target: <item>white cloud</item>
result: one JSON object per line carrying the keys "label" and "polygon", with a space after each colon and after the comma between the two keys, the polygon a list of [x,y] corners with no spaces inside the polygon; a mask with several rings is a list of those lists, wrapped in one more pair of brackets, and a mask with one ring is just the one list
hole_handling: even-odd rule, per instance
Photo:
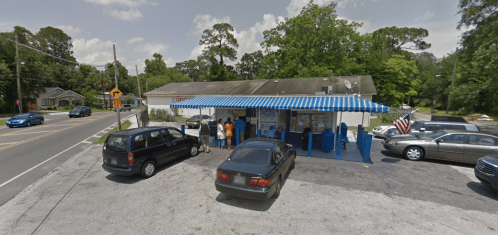
{"label": "white cloud", "polygon": [[66,33],[70,32],[68,33],[79,34],[81,32],[80,28],[73,27],[73,26],[64,25],[63,26],[59,26],[55,27],[58,28],[66,32]]}
{"label": "white cloud", "polygon": [[145,39],[142,37],[134,37],[136,38],[132,38],[127,41],[128,44],[132,44],[134,43],[143,41]]}
{"label": "white cloud", "polygon": [[103,11],[104,13],[109,15],[117,19],[121,20],[130,21],[134,21],[139,19],[143,17],[141,13],[137,8],[146,5],[156,6],[160,3],[156,2],[152,2],[148,0],[84,0],[87,2],[95,4],[102,5],[105,7]]}
{"label": "white cloud", "polygon": [[427,11],[424,15],[418,17],[413,21],[418,22],[423,21],[421,22],[427,21],[432,18],[435,14],[435,13],[431,11]]}
{"label": "white cloud", "polygon": [[169,47],[170,46],[160,43],[155,42],[153,43],[141,44],[134,49],[135,52],[146,52],[149,57],[150,54],[151,58],[153,54],[156,53],[161,53],[159,54],[166,52],[166,51]]}
{"label": "white cloud", "polygon": [[197,57],[202,54],[202,52],[206,47],[203,45],[197,45],[191,52],[189,58],[190,59],[197,60]]}
{"label": "white cloud", "polygon": [[[113,42],[109,41],[102,41],[97,38],[93,38],[88,40],[82,38],[73,40],[73,45],[74,57],[77,58],[77,61],[84,64],[99,65],[105,65],[106,63],[110,63],[114,60],[113,53]],[[120,62],[126,60],[125,58],[119,57]]]}
{"label": "white cloud", "polygon": [[201,34],[202,34],[205,29],[211,29],[213,25],[220,23],[230,23],[230,17],[228,16],[225,17],[220,19],[210,16],[212,15],[207,14],[205,15],[198,15],[194,18],[193,22],[194,20],[195,29],[193,33],[194,35]]}
{"label": "white cloud", "polygon": [[114,10],[104,9],[104,13],[105,13],[117,19],[128,21],[134,21],[139,19],[142,18],[142,14],[141,13],[138,9],[130,8],[130,9],[126,11],[122,10]]}

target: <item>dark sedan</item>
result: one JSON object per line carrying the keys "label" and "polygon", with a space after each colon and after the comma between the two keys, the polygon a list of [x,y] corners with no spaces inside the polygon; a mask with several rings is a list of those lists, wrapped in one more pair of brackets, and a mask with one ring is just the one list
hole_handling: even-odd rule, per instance
{"label": "dark sedan", "polygon": [[[186,124],[188,127],[189,128],[199,128],[200,123],[201,119],[201,115],[196,115],[190,118],[191,119],[186,120]],[[204,115],[202,115],[202,119],[206,119],[211,120],[214,118],[212,116]]]}
{"label": "dark sedan", "polygon": [[498,154],[498,137],[488,134],[472,132],[463,132],[447,130],[446,130],[431,134],[409,138],[397,138],[387,139],[384,142],[384,148],[391,152],[404,155],[407,159],[416,161],[424,158],[430,158],[453,161],[475,164],[478,159],[487,155]]}
{"label": "dark sedan", "polygon": [[74,117],[91,116],[92,111],[91,111],[90,107],[86,106],[79,106],[75,107],[70,111],[68,115],[70,119],[71,118]]}
{"label": "dark sedan", "polygon": [[280,194],[283,178],[289,170],[295,168],[296,152],[294,146],[287,144],[281,140],[265,138],[253,138],[245,141],[235,148],[226,161],[218,167],[215,184],[217,190],[226,194],[238,197],[260,200],[266,200],[272,197],[277,198]]}
{"label": "dark sedan", "polygon": [[35,113],[22,113],[14,116],[6,122],[6,125],[11,128],[17,126],[30,126],[33,124],[43,124],[44,122],[44,118],[42,115]]}
{"label": "dark sedan", "polygon": [[479,159],[474,169],[475,176],[479,179],[481,183],[485,185],[493,188],[497,190],[498,190],[498,155],[491,155]]}

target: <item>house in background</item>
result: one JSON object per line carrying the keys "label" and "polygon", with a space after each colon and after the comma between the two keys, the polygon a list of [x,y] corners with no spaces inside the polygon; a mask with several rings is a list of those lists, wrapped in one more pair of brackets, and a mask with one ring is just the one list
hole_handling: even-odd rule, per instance
{"label": "house in background", "polygon": [[67,106],[71,104],[76,106],[77,105],[84,105],[84,100],[86,97],[71,90],[65,90],[61,88],[57,87],[46,87],[44,93],[39,94],[39,98],[36,98],[36,103],[39,109],[44,106],[53,106],[62,107]]}
{"label": "house in background", "polygon": [[[107,105],[107,108],[112,108],[112,100],[114,100],[110,94],[108,93],[110,92],[104,92],[105,95],[99,94],[98,97],[99,100],[98,103],[99,108],[104,108],[106,107],[104,104],[104,95],[105,97],[105,104]],[[132,107],[139,107],[140,105],[138,97],[132,94],[128,95],[123,95],[118,99],[120,100],[122,104],[126,104],[125,99],[126,97],[130,97],[133,98],[133,102],[131,104]]]}

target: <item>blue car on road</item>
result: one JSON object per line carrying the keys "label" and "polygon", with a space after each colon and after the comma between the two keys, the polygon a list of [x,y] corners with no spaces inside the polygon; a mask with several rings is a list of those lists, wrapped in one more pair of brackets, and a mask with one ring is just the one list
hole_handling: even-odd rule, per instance
{"label": "blue car on road", "polygon": [[17,126],[28,126],[28,127],[34,124],[43,124],[44,122],[44,118],[42,115],[35,113],[22,113],[14,116],[6,122],[6,125],[11,128]]}

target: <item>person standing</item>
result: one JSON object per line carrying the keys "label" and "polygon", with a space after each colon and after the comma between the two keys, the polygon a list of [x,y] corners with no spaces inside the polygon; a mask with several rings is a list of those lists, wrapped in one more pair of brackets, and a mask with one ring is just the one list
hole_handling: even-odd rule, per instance
{"label": "person standing", "polygon": [[203,119],[199,128],[199,132],[201,133],[201,140],[203,148],[205,153],[209,153],[209,142],[210,128],[205,119]]}
{"label": "person standing", "polygon": [[225,126],[226,136],[227,140],[228,150],[232,149],[231,148],[231,140],[233,133],[233,125],[231,121],[231,118],[227,118],[227,122]]}
{"label": "person standing", "polygon": [[239,117],[237,121],[234,122],[236,129],[240,130],[240,140],[239,140],[241,144],[244,140],[245,130],[246,122],[242,119]]}
{"label": "person standing", "polygon": [[265,137],[270,138],[275,138],[275,134],[276,130],[273,129],[273,126],[270,126],[268,131],[266,131],[265,136]]}
{"label": "person standing", "polygon": [[310,127],[309,126],[305,126],[307,127],[303,130],[302,137],[302,145],[303,151],[308,151],[309,134],[311,131]]}
{"label": "person standing", "polygon": [[223,123],[222,119],[219,119],[218,122],[217,126],[218,144],[219,148],[222,149],[225,144],[225,140],[226,136],[224,126],[223,128]]}
{"label": "person standing", "polygon": [[282,133],[283,130],[281,126],[279,126],[277,131],[275,133],[275,138],[277,139],[281,139]]}

